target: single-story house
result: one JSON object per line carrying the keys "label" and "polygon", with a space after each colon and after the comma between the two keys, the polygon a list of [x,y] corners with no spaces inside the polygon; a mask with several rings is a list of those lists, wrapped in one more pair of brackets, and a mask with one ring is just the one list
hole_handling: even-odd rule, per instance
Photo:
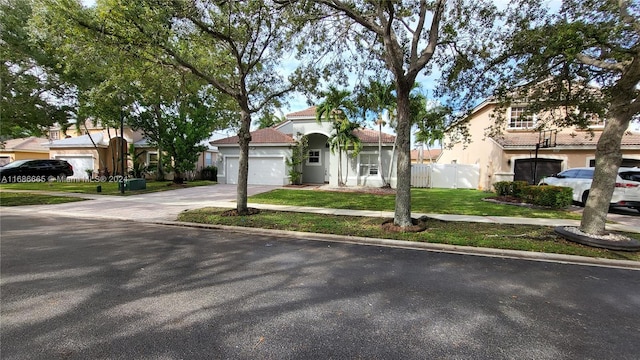
{"label": "single-story house", "polygon": [[27,138],[23,138],[11,139],[0,142],[0,166],[4,165],[10,162],[18,160],[35,159],[49,159],[49,149],[45,146],[42,145],[50,140],[45,138],[31,137]]}
{"label": "single-story house", "polygon": [[[251,132],[252,139],[249,146],[249,169],[248,184],[285,185],[290,183],[286,160],[292,156],[292,150],[296,145],[297,139],[307,135],[308,147],[306,159],[302,167],[302,182],[308,184],[323,184],[338,185],[338,154],[330,151],[328,141],[332,131],[332,123],[316,121],[316,107],[311,107],[304,110],[288,114],[285,121],[270,128],[261,129]],[[389,179],[389,168],[393,169],[389,182],[395,187],[395,157],[393,151],[395,136],[368,129],[359,129],[353,132],[361,141],[363,148],[356,157],[342,155],[342,176],[347,175],[346,186],[365,186],[378,187],[383,185],[382,176]],[[222,183],[236,184],[238,180],[239,143],[237,135],[210,142],[219,150],[218,182]],[[378,169],[378,146],[379,136],[382,141],[382,149],[381,153],[382,169]]]}
{"label": "single-story house", "polygon": [[[480,166],[479,189],[492,190],[493,183],[500,181],[522,180],[531,183],[537,182],[542,178],[570,168],[595,166],[595,155],[596,145],[604,128],[606,120],[595,119],[587,130],[573,127],[553,129],[541,132],[536,129],[537,116],[525,116],[526,104],[514,104],[506,109],[504,128],[499,135],[486,136],[487,129],[494,124],[496,111],[500,111],[497,102],[489,99],[474,108],[469,118],[470,144],[457,143],[444,149],[438,161],[441,164],[476,164]],[[623,166],[640,166],[640,135],[630,130],[623,136],[621,148],[623,155]],[[445,138],[445,146],[450,141]]]}

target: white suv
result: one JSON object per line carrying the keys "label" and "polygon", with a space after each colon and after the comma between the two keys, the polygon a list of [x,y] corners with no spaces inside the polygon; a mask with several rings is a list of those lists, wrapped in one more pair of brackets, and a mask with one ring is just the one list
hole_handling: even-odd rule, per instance
{"label": "white suv", "polygon": [[[545,178],[540,181],[538,185],[550,185],[568,187],[573,188],[573,200],[585,204],[590,190],[594,171],[594,167],[585,167],[583,168],[573,168]],[[619,169],[614,191],[611,201],[611,207],[627,207],[640,209],[640,168],[625,168],[621,167]]]}

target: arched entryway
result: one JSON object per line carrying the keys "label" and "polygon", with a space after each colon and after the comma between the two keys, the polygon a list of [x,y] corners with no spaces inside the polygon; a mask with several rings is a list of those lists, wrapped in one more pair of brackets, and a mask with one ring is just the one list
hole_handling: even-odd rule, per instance
{"label": "arched entryway", "polygon": [[308,184],[321,184],[329,182],[330,156],[329,148],[327,142],[328,136],[319,133],[307,134],[308,142],[308,149],[307,158],[303,166],[303,171],[302,182]]}

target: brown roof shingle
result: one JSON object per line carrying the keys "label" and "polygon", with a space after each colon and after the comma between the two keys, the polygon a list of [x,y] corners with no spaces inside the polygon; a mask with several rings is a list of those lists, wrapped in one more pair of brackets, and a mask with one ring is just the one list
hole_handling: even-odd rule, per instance
{"label": "brown roof shingle", "polygon": [[[252,139],[249,144],[275,144],[282,143],[286,144],[295,142],[293,138],[290,136],[274,129],[270,128],[264,128],[266,129],[261,129],[251,132]],[[210,143],[215,146],[221,145],[238,144],[238,136],[233,136],[231,137],[216,140]]]}
{"label": "brown roof shingle", "polygon": [[48,148],[41,145],[44,143],[48,143],[49,139],[45,138],[30,137],[26,138],[20,138],[7,140],[0,144],[0,149],[7,151],[41,151],[48,152]]}
{"label": "brown roof shingle", "polygon": [[[539,140],[539,133],[535,132],[524,132],[520,133],[506,133],[493,138],[500,145],[505,148],[522,147],[534,147]],[[601,133],[597,132],[592,136],[589,132],[575,132],[570,134],[564,133],[557,133],[556,145],[569,147],[574,146],[591,147],[595,148],[596,145],[600,137]],[[623,136],[621,146],[640,146],[640,134],[628,133]]]}
{"label": "brown roof shingle", "polygon": [[316,113],[316,106],[313,106],[306,109],[299,111],[290,113],[286,115],[287,118],[294,117],[314,117],[315,119]]}
{"label": "brown roof shingle", "polygon": [[[378,136],[379,132],[374,130],[368,129],[357,129],[353,131],[354,135],[359,138],[361,142],[366,143],[378,143]],[[395,136],[385,133],[381,133],[382,143],[391,143],[395,142]]]}

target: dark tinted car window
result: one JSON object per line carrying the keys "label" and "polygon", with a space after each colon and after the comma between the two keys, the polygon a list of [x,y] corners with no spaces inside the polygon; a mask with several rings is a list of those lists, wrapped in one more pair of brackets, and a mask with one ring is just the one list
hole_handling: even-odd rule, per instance
{"label": "dark tinted car window", "polygon": [[637,172],[633,171],[629,171],[627,172],[623,172],[619,173],[619,175],[622,179],[630,181],[633,181],[640,182],[640,171]]}

